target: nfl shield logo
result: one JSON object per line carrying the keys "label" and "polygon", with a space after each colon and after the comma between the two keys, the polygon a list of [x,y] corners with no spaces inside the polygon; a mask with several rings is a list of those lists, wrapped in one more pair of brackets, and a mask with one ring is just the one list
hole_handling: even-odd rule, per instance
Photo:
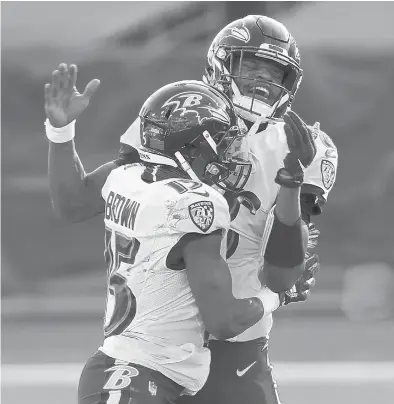
{"label": "nfl shield logo", "polygon": [[321,164],[321,168],[322,182],[324,186],[327,190],[331,188],[334,182],[335,178],[335,169],[334,164],[327,160],[322,160]]}
{"label": "nfl shield logo", "polygon": [[190,216],[193,222],[201,231],[206,232],[210,229],[214,219],[214,204],[210,201],[200,201],[192,204],[188,206]]}

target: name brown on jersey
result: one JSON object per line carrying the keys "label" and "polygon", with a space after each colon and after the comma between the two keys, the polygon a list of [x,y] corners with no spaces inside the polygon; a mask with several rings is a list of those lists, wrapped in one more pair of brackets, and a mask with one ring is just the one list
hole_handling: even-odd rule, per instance
{"label": "name brown on jersey", "polygon": [[120,225],[134,230],[134,226],[137,214],[140,207],[140,202],[133,201],[120,194],[115,194],[112,190],[108,196],[106,201],[105,210],[105,218],[112,221],[118,225],[120,221]]}

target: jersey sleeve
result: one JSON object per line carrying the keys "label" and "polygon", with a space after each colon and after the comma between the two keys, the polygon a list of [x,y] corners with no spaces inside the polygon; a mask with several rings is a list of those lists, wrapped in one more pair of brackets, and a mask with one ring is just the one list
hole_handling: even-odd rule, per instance
{"label": "jersey sleeve", "polygon": [[177,232],[185,234],[192,233],[205,234],[209,234],[219,230],[228,230],[230,226],[230,217],[228,205],[225,199],[220,195],[214,195],[218,192],[212,189],[207,191],[208,187],[204,187],[205,190],[194,193],[190,191],[185,194],[180,196],[177,200],[172,202],[167,217],[167,225]]}
{"label": "jersey sleeve", "polygon": [[112,181],[113,181],[117,174],[117,170],[119,170],[119,168],[115,168],[117,169],[112,170],[108,176],[101,190],[101,194],[104,201],[106,201],[108,196]]}
{"label": "jersey sleeve", "polygon": [[302,194],[309,194],[313,196],[307,200],[313,205],[313,203],[322,205],[327,201],[329,193],[333,187],[336,179],[338,160],[338,151],[332,139],[324,132],[320,129],[318,124],[315,124],[315,126],[311,128],[314,134],[314,137],[317,150],[316,155],[310,166],[306,169],[304,177],[304,183],[301,190]]}

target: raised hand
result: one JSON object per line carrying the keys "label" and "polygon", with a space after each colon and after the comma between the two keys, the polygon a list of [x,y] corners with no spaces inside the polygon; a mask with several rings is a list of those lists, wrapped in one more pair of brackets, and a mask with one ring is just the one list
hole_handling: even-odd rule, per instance
{"label": "raised hand", "polygon": [[301,186],[303,182],[304,171],[312,162],[316,154],[316,147],[313,136],[312,131],[295,112],[289,110],[284,117],[285,124],[284,128],[287,140],[289,151],[284,160],[284,167],[278,170],[275,182],[286,187],[293,188]]}
{"label": "raised hand", "polygon": [[94,79],[89,82],[81,95],[76,88],[77,72],[77,65],[72,65],[68,66],[64,63],[61,63],[56,70],[52,72],[52,82],[45,84],[45,104],[44,106],[46,114],[52,126],[57,127],[63,127],[79,117],[89,104],[91,98],[100,85],[100,80]]}

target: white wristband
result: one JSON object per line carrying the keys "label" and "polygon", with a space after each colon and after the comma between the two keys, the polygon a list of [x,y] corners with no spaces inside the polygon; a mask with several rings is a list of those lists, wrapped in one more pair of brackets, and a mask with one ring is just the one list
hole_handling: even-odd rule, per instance
{"label": "white wristband", "polygon": [[45,129],[47,138],[52,142],[57,143],[64,143],[72,140],[75,136],[75,124],[76,120],[74,120],[65,126],[60,128],[53,127],[49,121],[49,119],[46,119],[45,124]]}
{"label": "white wristband", "polygon": [[258,298],[262,302],[264,309],[264,316],[271,314],[273,312],[281,306],[281,302],[279,294],[272,292],[269,288],[265,287],[258,294],[254,296]]}

